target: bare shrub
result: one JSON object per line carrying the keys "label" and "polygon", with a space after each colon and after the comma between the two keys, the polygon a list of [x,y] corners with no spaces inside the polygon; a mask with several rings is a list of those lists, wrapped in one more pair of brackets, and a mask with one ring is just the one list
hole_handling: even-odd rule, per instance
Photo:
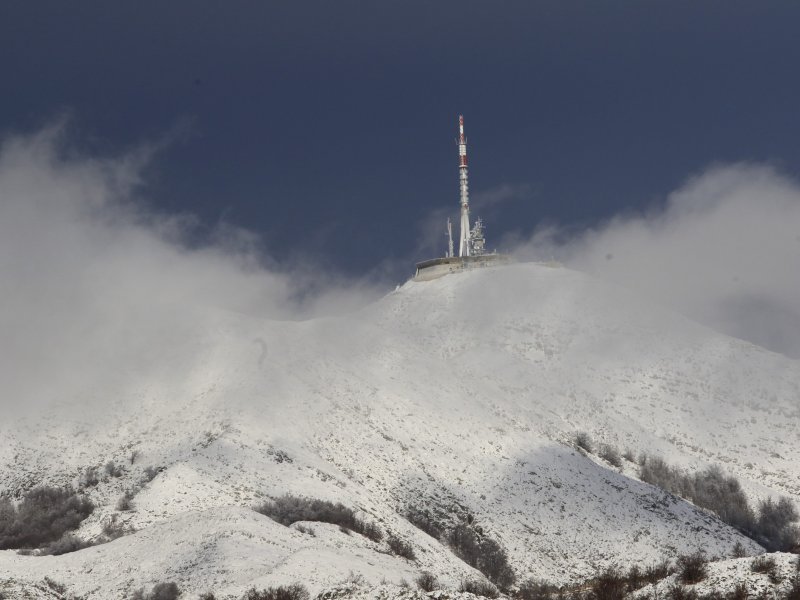
{"label": "bare shrub", "polygon": [[624,459],[632,463],[636,463],[636,458],[634,453],[631,449],[627,449],[623,452],[622,456]]}
{"label": "bare shrub", "polygon": [[455,554],[465,562],[481,571],[492,583],[504,589],[509,587],[515,582],[515,575],[508,562],[508,558],[504,549],[494,540],[485,535],[481,536],[475,528],[465,523],[460,523],[450,531],[447,541]]}
{"label": "bare shrub", "polygon": [[436,539],[440,539],[444,527],[433,517],[427,512],[414,507],[410,507],[405,515],[406,519],[413,525],[427,534]]}
{"label": "bare shrub", "polygon": [[118,500],[116,504],[116,509],[123,512],[130,511],[134,510],[133,497],[134,499],[134,494],[132,490],[126,490],[123,494]]}
{"label": "bare shrub", "polygon": [[216,600],[216,596],[211,592],[204,592],[206,593],[201,593],[198,600]]}
{"label": "bare shrub", "polygon": [[106,541],[110,541],[134,532],[133,528],[126,526],[121,520],[118,515],[114,514],[104,520],[102,524],[102,531]]}
{"label": "bare shrub", "polygon": [[558,590],[555,586],[546,582],[533,579],[528,579],[520,585],[517,595],[521,600],[551,600],[557,594]]}
{"label": "bare shrub", "polygon": [[54,580],[49,577],[45,576],[43,580],[47,587],[61,596],[67,595],[67,587],[63,584]]}
{"label": "bare shrub", "polygon": [[244,596],[244,600],[309,600],[310,596],[308,590],[301,584],[296,583],[286,586],[282,586],[272,587],[259,591],[252,587]]}
{"label": "bare shrub", "polygon": [[774,558],[766,554],[762,554],[754,558],[751,564],[751,571],[755,573],[766,574],[776,571],[777,565]]}
{"label": "bare shrub", "polygon": [[784,596],[784,600],[800,600],[800,578],[796,577],[793,581],[791,586],[786,592]]}
{"label": "bare shrub", "polygon": [[647,566],[643,572],[643,577],[646,582],[650,584],[656,583],[662,580],[671,574],[673,570],[669,562],[664,559],[662,562]]}
{"label": "bare shrub", "polygon": [[458,592],[464,592],[492,599],[499,597],[499,591],[494,585],[487,581],[475,579],[467,578],[461,581]]}
{"label": "bare shrub", "polygon": [[748,588],[745,582],[741,582],[737,584],[729,595],[727,600],[748,600],[749,596]]}
{"label": "bare shrub", "polygon": [[139,450],[135,449],[133,450],[132,450],[129,457],[129,461],[132,466],[140,456],[141,454]]}
{"label": "bare shrub", "polygon": [[140,485],[144,485],[152,481],[159,473],[161,470],[153,466],[147,466],[143,471],[142,477],[140,481]]}
{"label": "bare shrub", "polygon": [[465,523],[458,523],[449,533],[447,539],[448,544],[453,550],[455,554],[470,566],[477,567],[478,558],[480,554],[480,542],[476,533],[470,526]]}
{"label": "bare shrub", "polygon": [[660,457],[647,457],[640,469],[640,477],[643,481],[656,485],[669,492],[690,500],[698,506],[712,511],[718,515],[721,520],[756,540],[769,550],[790,549],[798,541],[798,530],[793,524],[798,520],[798,515],[791,501],[784,498],[776,502],[769,499],[761,503],[757,516],[750,506],[738,480],[734,477],[726,476],[718,466],[709,467],[693,475],[688,475],[669,465]]}
{"label": "bare shrub", "polygon": [[725,475],[719,467],[713,466],[699,472],[687,480],[684,485],[686,489],[682,495],[689,498],[697,505],[715,512],[721,520],[744,532],[751,530],[754,522],[754,516],[745,494],[737,478]]}
{"label": "bare shrub", "polygon": [[751,566],[751,572],[767,575],[772,583],[777,583],[779,578],[777,564],[774,558],[765,554],[762,554],[753,559]]}
{"label": "bare shrub", "polygon": [[641,480],[673,493],[678,493],[681,487],[679,481],[682,476],[678,470],[671,467],[660,457],[654,456],[647,456],[641,463],[639,476],[640,475]]}
{"label": "bare shrub", "polygon": [[417,577],[416,582],[417,586],[422,590],[426,592],[430,592],[439,589],[440,587],[439,581],[435,575],[427,571],[424,571]]}
{"label": "bare shrub", "polygon": [[707,572],[707,561],[703,553],[698,552],[688,555],[684,555],[678,558],[678,575],[681,582],[685,584],[695,584],[705,579]]}
{"label": "bare shrub", "polygon": [[393,535],[389,535],[387,539],[387,543],[392,553],[412,561],[416,558],[414,550],[411,544]]}
{"label": "bare shrub", "polygon": [[176,583],[172,582],[166,583],[159,583],[154,586],[149,596],[148,600],[177,600],[180,595],[180,590]]}
{"label": "bare shrub", "polygon": [[180,589],[175,582],[162,582],[155,585],[149,593],[146,593],[143,588],[138,590],[132,595],[132,600],[177,600],[181,594]]}
{"label": "bare shrub", "polygon": [[361,534],[373,541],[378,542],[383,538],[383,534],[377,526],[371,523],[365,522],[357,518],[354,511],[340,503],[289,495],[278,497],[275,501],[267,502],[253,509],[286,526],[290,525],[298,521],[312,521],[332,523]]}
{"label": "bare shrub", "polygon": [[350,570],[347,577],[344,579],[345,583],[351,583],[360,586],[365,584],[365,579],[362,573]]}
{"label": "bare shrub", "polygon": [[0,549],[27,548],[37,548],[58,540],[67,532],[77,529],[81,522],[93,512],[94,506],[89,500],[78,494],[70,487],[65,488],[37,487],[28,491],[16,507],[6,498],[0,500]]}
{"label": "bare shrub", "polygon": [[667,595],[668,600],[698,600],[698,595],[694,590],[686,588],[680,585],[674,585],[668,590]]}
{"label": "bare shrub", "polygon": [[300,524],[295,527],[295,528],[298,532],[315,537],[316,535],[314,529],[305,526],[301,524]]}
{"label": "bare shrub", "polygon": [[104,468],[105,473],[110,477],[118,478],[122,476],[124,472],[124,468],[120,465],[116,465],[113,461],[109,461]]}
{"label": "bare shrub", "polygon": [[601,445],[599,456],[607,462],[613,466],[617,468],[622,468],[622,461],[619,453],[616,448],[610,445]]}
{"label": "bare shrub", "polygon": [[376,524],[356,519],[351,529],[356,532],[366,537],[374,542],[380,542],[383,538],[383,534]]}
{"label": "bare shrub", "polygon": [[598,575],[593,582],[591,597],[594,600],[617,600],[625,596],[626,583],[618,568],[610,567]]}
{"label": "bare shrub", "polygon": [[624,576],[628,591],[633,591],[645,586],[645,574],[638,565],[634,564]]}
{"label": "bare shrub", "polygon": [[591,438],[588,433],[581,431],[576,434],[574,440],[575,445],[579,448],[584,450],[588,453],[593,453],[593,443]]}
{"label": "bare shrub", "polygon": [[737,541],[732,550],[731,554],[732,558],[743,558],[747,556],[747,553],[745,548],[740,541]]}
{"label": "bare shrub", "polygon": [[796,523],[800,518],[792,501],[784,497],[776,501],[769,498],[760,502],[758,510],[758,517],[756,525],[756,539],[769,551],[787,551],[793,549],[800,541],[800,537]]}
{"label": "bare shrub", "polygon": [[485,538],[481,541],[480,548],[480,555],[477,566],[480,571],[493,583],[501,589],[507,589],[514,584],[516,577],[509,563],[507,554],[503,548],[494,540],[490,538]]}
{"label": "bare shrub", "polygon": [[99,481],[99,477],[96,467],[87,467],[84,471],[80,478],[79,486],[83,488],[89,488],[98,485]]}
{"label": "bare shrub", "polygon": [[71,533],[65,533],[62,537],[55,541],[45,545],[40,550],[40,555],[51,555],[55,556],[69,553],[93,546],[93,543],[82,539]]}

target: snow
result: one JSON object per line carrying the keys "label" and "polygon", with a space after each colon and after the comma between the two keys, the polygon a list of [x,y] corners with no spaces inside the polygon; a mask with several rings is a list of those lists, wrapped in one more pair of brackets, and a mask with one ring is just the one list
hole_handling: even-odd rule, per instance
{"label": "snow", "polygon": [[[0,573],[18,582],[40,582],[46,574],[89,598],[117,597],[138,587],[175,579],[185,591],[235,597],[249,587],[301,581],[317,591],[343,581],[352,570],[369,583],[411,581],[421,569],[433,571],[451,588],[472,571],[445,547],[407,522],[401,514],[410,506],[435,508],[455,521],[469,515],[507,549],[517,573],[562,583],[578,581],[609,564],[648,563],[698,549],[725,557],[739,541],[755,554],[760,548],[706,513],[636,479],[636,466],[624,460],[623,471],[574,449],[569,442],[578,430],[622,450],[653,453],[690,470],[717,463],[739,478],[753,501],[778,493],[800,499],[797,417],[800,413],[800,363],[714,331],[575,271],[532,264],[519,264],[451,275],[430,282],[409,282],[380,301],[350,315],[302,322],[272,321],[202,308],[187,308],[198,327],[157,352],[162,365],[120,364],[125,376],[87,383],[82,397],[55,398],[48,413],[0,424],[0,490],[15,494],[35,484],[77,484],[83,469],[112,461],[125,467],[121,478],[107,477],[88,492],[99,507],[78,533],[95,539],[125,489],[136,489],[135,510],[117,516],[137,533],[61,557],[18,556],[14,551],[0,552]],[[416,563],[388,554],[388,546],[315,522],[313,537],[282,526],[250,510],[255,505],[285,492],[343,502],[371,522],[413,543]],[[150,483],[139,484],[148,465],[164,468]]]}
{"label": "snow", "polygon": [[[785,597],[785,593],[789,590],[800,572],[797,555],[784,553],[773,553],[768,555],[775,560],[775,568],[774,577],[767,573],[754,572],[752,568],[754,559],[750,557],[710,562],[707,566],[707,575],[702,581],[685,587],[693,589],[701,598],[713,591],[728,595],[739,585],[745,586],[749,597],[756,598],[766,597],[775,598]],[[655,584],[646,586],[633,595],[634,598],[663,598],[671,588],[682,585],[676,573]]]}

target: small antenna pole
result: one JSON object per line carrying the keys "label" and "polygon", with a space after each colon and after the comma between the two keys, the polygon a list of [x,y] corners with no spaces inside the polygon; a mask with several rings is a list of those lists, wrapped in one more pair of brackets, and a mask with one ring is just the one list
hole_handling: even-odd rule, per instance
{"label": "small antenna pole", "polygon": [[446,257],[450,258],[454,256],[454,247],[452,233],[452,224],[450,219],[448,216],[447,223],[448,249]]}

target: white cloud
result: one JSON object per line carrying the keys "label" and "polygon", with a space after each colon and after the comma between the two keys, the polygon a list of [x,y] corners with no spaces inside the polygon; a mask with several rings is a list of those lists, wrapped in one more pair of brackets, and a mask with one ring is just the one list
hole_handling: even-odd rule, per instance
{"label": "white cloud", "polygon": [[691,179],[668,197],[664,207],[645,214],[617,217],[591,230],[575,233],[552,227],[541,230],[516,250],[521,257],[544,259],[555,257],[576,268],[629,287],[716,329],[795,357],[800,357],[800,184],[766,165],[735,164],[714,167]]}
{"label": "white cloud", "polygon": [[329,313],[347,310],[374,298],[380,292],[359,281],[345,281],[308,265],[294,265],[290,271],[268,264],[258,250],[258,240],[253,234],[228,226],[218,226],[213,243],[198,247],[185,244],[193,220],[190,216],[159,215],[143,210],[136,197],[141,190],[142,170],[154,150],[147,146],[112,160],[77,155],[67,150],[63,124],[30,136],[8,137],[0,148],[0,350],[0,375],[3,381],[3,405],[30,405],[57,400],[111,378],[124,377],[123,371],[163,367],[156,364],[196,326],[197,314],[214,308],[267,318],[294,319],[322,312]]}

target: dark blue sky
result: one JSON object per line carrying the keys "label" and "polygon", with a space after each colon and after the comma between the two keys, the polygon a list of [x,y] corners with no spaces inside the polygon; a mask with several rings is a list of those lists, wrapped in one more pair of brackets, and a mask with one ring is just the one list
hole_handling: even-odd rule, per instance
{"label": "dark blue sky", "polygon": [[196,212],[209,227],[222,219],[263,233],[267,251],[281,261],[308,255],[349,273],[366,273],[386,259],[423,259],[414,255],[420,222],[434,209],[458,209],[457,158],[454,140],[457,114],[464,112],[470,144],[471,188],[477,197],[507,185],[517,191],[512,199],[484,208],[490,242],[512,231],[528,233],[544,220],[580,227],[620,212],[656,204],[689,176],[712,163],[743,160],[770,161],[792,175],[800,172],[800,2],[792,1],[472,1],[284,2],[252,1],[94,2],[5,0],[0,7],[0,65],[4,74],[0,105],[0,131],[32,130],[67,109],[81,145],[94,152],[117,152],[165,134],[181,123],[190,123],[190,132],[163,152],[148,173],[147,198],[161,210]]}

